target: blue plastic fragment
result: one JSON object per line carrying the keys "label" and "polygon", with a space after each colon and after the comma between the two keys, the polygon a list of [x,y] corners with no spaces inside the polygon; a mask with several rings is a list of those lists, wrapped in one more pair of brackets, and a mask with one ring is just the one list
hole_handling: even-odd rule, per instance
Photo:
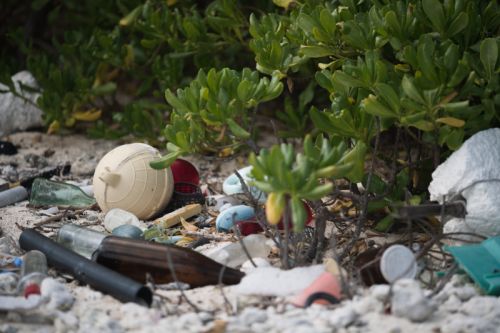
{"label": "blue plastic fragment", "polygon": [[226,209],[222,211],[219,215],[216,220],[216,227],[217,231],[221,232],[226,232],[230,231],[235,223],[241,221],[247,220],[255,216],[255,212],[253,207],[242,205],[236,205],[238,206],[233,206]]}
{"label": "blue plastic fragment", "polygon": [[13,264],[17,267],[21,267],[23,262],[22,258],[20,257],[16,257],[13,262]]}
{"label": "blue plastic fragment", "polygon": [[112,234],[112,235],[120,237],[136,239],[142,239],[143,237],[143,233],[141,229],[136,226],[127,224],[124,224],[113,229]]}
{"label": "blue plastic fragment", "polygon": [[449,252],[455,259],[461,268],[489,295],[500,296],[500,235],[486,240],[479,244],[458,246],[446,246],[445,250]]}

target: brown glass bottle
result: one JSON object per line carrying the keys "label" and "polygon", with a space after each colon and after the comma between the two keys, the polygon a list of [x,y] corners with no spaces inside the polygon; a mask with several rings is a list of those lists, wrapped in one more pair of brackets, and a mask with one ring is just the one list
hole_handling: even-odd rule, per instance
{"label": "brown glass bottle", "polygon": [[109,236],[103,239],[99,247],[92,257],[94,261],[142,283],[146,282],[147,272],[151,275],[155,283],[159,284],[168,283],[176,281],[171,271],[170,267],[174,268],[177,280],[188,284],[192,287],[197,287],[218,284],[220,274],[222,274],[221,282],[225,284],[238,284],[244,275],[243,272],[224,266],[197,252],[189,249],[171,245],[160,244],[146,241]]}

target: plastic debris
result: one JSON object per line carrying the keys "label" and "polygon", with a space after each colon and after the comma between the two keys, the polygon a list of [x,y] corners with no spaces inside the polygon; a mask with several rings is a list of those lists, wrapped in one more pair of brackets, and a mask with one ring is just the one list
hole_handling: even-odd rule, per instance
{"label": "plastic debris", "polygon": [[60,245],[32,229],[26,229],[21,234],[19,241],[20,246],[25,250],[38,250],[44,253],[47,257],[48,263],[57,269],[69,273],[79,280],[124,302],[135,302],[140,304],[149,306],[152,301],[152,294],[149,289],[127,277],[94,262]]}
{"label": "plastic debris", "polygon": [[0,208],[10,205],[11,205],[24,200],[28,198],[28,191],[22,186],[17,186],[4,191],[0,191]]}
{"label": "plastic debris", "polygon": [[43,302],[43,298],[38,295],[33,295],[27,298],[14,296],[0,296],[0,311],[25,311],[34,309],[40,306]]}
{"label": "plastic debris", "polygon": [[[246,167],[238,170],[238,172],[243,179],[253,197],[257,199],[260,203],[264,203],[267,198],[265,194],[257,188],[248,184],[253,179],[250,174],[253,167],[251,166]],[[238,177],[235,172],[225,180],[223,184],[223,192],[227,195],[240,194],[244,193],[242,185]]]}
{"label": "plastic debris", "polygon": [[200,204],[191,204],[184,207],[180,208],[161,217],[154,220],[154,223],[162,227],[167,228],[180,223],[181,218],[187,219],[193,216],[197,215],[201,213],[202,207]]}
{"label": "plastic debris", "polygon": [[132,225],[137,227],[143,230],[148,227],[142,222],[133,214],[125,210],[118,208],[113,208],[107,212],[104,218],[104,225],[105,229],[109,232],[113,232],[114,229],[120,226],[127,225]]}
{"label": "plastic debris", "polygon": [[486,240],[479,244],[475,244],[459,246],[451,246],[445,247],[445,250],[451,253],[460,266],[487,294],[492,295],[500,296],[500,237],[495,237]]}
{"label": "plastic debris", "polygon": [[171,164],[170,168],[172,172],[173,176],[174,183],[180,183],[178,182],[187,183],[191,183],[195,185],[199,185],[200,177],[198,172],[195,166],[188,161],[181,159],[177,159]]}
{"label": "plastic debris", "polygon": [[418,269],[415,257],[412,251],[408,248],[400,244],[396,244],[388,247],[369,249],[359,254],[353,264],[359,269],[360,275],[365,285],[370,286],[374,284],[392,283],[401,278],[407,278],[411,279],[416,277]]}
{"label": "plastic debris", "polygon": [[288,270],[283,270],[273,267],[262,267],[254,270],[244,277],[239,285],[235,287],[236,291],[240,294],[251,295],[274,296],[293,296],[301,292],[309,286],[320,276],[326,271],[323,265],[314,265],[307,267],[299,267]]}
{"label": "plastic debris", "polygon": [[258,222],[254,219],[248,219],[250,220],[245,220],[237,222],[235,224],[238,228],[241,235],[245,236],[259,233],[263,231],[263,229]]}
{"label": "plastic debris", "polygon": [[23,258],[23,263],[21,267],[21,278],[18,285],[18,293],[27,297],[31,294],[40,294],[40,287],[43,281],[47,276],[47,261],[45,255],[41,252],[37,250],[33,250],[26,253]]}
{"label": "plastic debris", "polygon": [[107,153],[100,161],[95,170],[93,181],[94,194],[99,206],[105,213],[114,208],[121,208],[134,214],[140,219],[147,220],[165,209],[171,199],[174,188],[173,176],[170,169],[156,170],[150,167],[149,163],[161,156],[158,150],[148,145],[140,143],[121,145]]}
{"label": "plastic debris", "polygon": [[112,234],[113,235],[119,237],[129,238],[134,239],[142,239],[142,236],[143,232],[141,229],[134,225],[124,224],[113,229]]}
{"label": "plastic debris", "polygon": [[253,218],[255,214],[254,208],[249,206],[243,205],[239,205],[237,206],[232,206],[225,209],[221,211],[216,220],[216,227],[217,231],[222,231],[226,232],[230,231],[236,222],[247,220]]}
{"label": "plastic debris", "polygon": [[417,264],[413,252],[408,247],[398,244],[396,244],[389,247],[384,251],[380,260],[380,271],[387,282],[392,283],[399,279],[405,278],[414,279],[417,273]]}
{"label": "plastic debris", "polygon": [[[25,130],[29,128],[43,126],[42,115],[42,111],[35,105],[40,93],[22,88],[22,85],[36,89],[38,86],[36,80],[30,72],[26,71],[22,71],[15,74],[11,79],[14,84],[14,87],[17,93],[23,96],[23,98],[16,96],[12,92],[0,93],[0,136],[4,136],[19,130]],[[10,88],[0,83],[0,90],[4,91]]]}
{"label": "plastic debris", "polygon": [[494,128],[476,133],[470,138],[431,174],[433,179],[429,186],[431,200],[443,201],[456,200],[458,196],[465,198],[467,215],[462,219],[452,219],[444,225],[444,232],[472,232],[488,237],[500,236],[500,207],[498,203],[500,199],[500,167],[500,129]]}
{"label": "plastic debris", "polygon": [[240,242],[230,244],[211,253],[206,253],[207,256],[224,265],[234,268],[241,266],[245,261],[249,260],[248,255],[253,258],[258,257],[267,258],[272,248],[266,243],[267,240],[265,236],[261,235],[251,235],[241,239],[248,253],[247,255]]}
{"label": "plastic debris", "polygon": [[[341,286],[338,277],[334,275],[329,272],[324,272],[306,288],[292,300],[292,304],[301,307],[305,307],[311,304],[309,303],[325,304],[329,304],[333,301],[328,301],[328,297],[327,295],[331,296],[330,300],[334,300],[338,303],[341,297]],[[311,296],[315,297],[315,294],[317,299],[311,299]]]}
{"label": "plastic debris", "polygon": [[200,187],[192,183],[179,182],[174,184],[174,191],[171,199],[167,207],[167,211],[175,210],[190,204],[205,204],[205,197],[201,191]]}
{"label": "plastic debris", "polygon": [[61,182],[52,181],[42,178],[37,178],[33,183],[30,198],[30,205],[35,207],[46,206],[61,206],[77,208],[83,208],[93,206],[96,202],[94,198],[88,196],[77,186]]}
{"label": "plastic debris", "polygon": [[232,206],[240,205],[242,202],[238,199],[233,196],[221,195],[213,195],[215,196],[211,196],[207,197],[207,203],[209,206],[213,206],[213,207],[216,211],[220,211],[221,207],[227,204],[228,204]]}

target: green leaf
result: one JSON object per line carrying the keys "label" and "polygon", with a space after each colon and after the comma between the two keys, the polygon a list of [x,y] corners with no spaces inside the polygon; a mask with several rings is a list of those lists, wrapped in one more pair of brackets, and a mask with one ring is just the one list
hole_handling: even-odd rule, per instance
{"label": "green leaf", "polygon": [[456,16],[449,26],[447,31],[446,34],[449,38],[455,35],[460,32],[467,27],[468,23],[468,17],[467,13],[463,12],[460,13],[460,14]]}
{"label": "green leaf", "polygon": [[464,133],[463,129],[452,129],[446,139],[446,143],[448,147],[452,150],[456,150],[460,147],[463,142],[464,137]]}
{"label": "green leaf", "polygon": [[328,166],[320,169],[316,172],[316,176],[322,178],[340,178],[346,176],[352,169],[354,164],[352,163],[344,163],[344,164]]}
{"label": "green leaf", "polygon": [[420,93],[415,86],[412,80],[408,78],[409,77],[405,75],[402,80],[401,84],[404,92],[408,97],[417,102],[423,105],[425,105],[426,104],[424,99]]}
{"label": "green leaf", "polygon": [[160,169],[164,169],[169,167],[179,156],[183,155],[183,151],[175,151],[177,152],[172,152],[156,160],[154,160],[149,163],[151,167],[151,168],[159,170]]}
{"label": "green leaf", "polygon": [[412,126],[417,128],[423,131],[428,132],[434,130],[434,126],[432,122],[424,120],[420,120],[410,123],[409,122],[409,126]]}
{"label": "green leaf", "polygon": [[231,118],[227,118],[229,119],[226,119],[226,123],[227,123],[232,133],[236,136],[242,138],[247,139],[250,137],[250,133],[244,129],[239,125]]}
{"label": "green leaf", "polygon": [[460,101],[462,102],[458,102],[448,103],[444,105],[442,105],[442,108],[446,111],[452,113],[452,112],[463,111],[469,106],[469,101]]}
{"label": "green leaf", "polygon": [[168,89],[165,92],[165,97],[167,101],[172,107],[180,112],[185,114],[190,112],[189,108],[183,103],[181,102],[179,98],[175,95]]}
{"label": "green leaf", "polygon": [[108,82],[104,84],[96,87],[92,89],[92,91],[95,95],[100,96],[107,95],[112,93],[116,91],[117,87],[116,83],[112,82]]}
{"label": "green leaf", "polygon": [[135,22],[135,21],[139,16],[141,12],[143,5],[140,5],[137,7],[119,21],[119,25],[123,27],[129,26],[131,24]]}
{"label": "green leaf", "polygon": [[316,45],[311,46],[301,45],[300,48],[300,53],[307,57],[312,58],[317,58],[329,56],[334,54],[335,52],[329,48],[324,46]]}
{"label": "green leaf", "polygon": [[361,102],[361,106],[366,112],[376,116],[384,117],[385,118],[398,117],[398,114],[388,108],[379,102],[378,101],[376,96],[370,95],[370,96],[366,98]]}
{"label": "green leaf", "polygon": [[273,0],[273,3],[276,5],[285,9],[288,9],[289,5],[295,2],[294,0]]}
{"label": "green leaf", "polygon": [[267,193],[270,193],[276,190],[270,183],[265,181],[260,181],[255,180],[251,181],[250,185],[254,185],[255,186],[261,190]]}
{"label": "green leaf", "polygon": [[252,83],[246,80],[242,80],[239,84],[237,88],[237,93],[238,97],[241,101],[246,102],[250,99],[252,91],[251,92],[252,84]]}
{"label": "green leaf", "polygon": [[417,56],[418,64],[424,77],[436,84],[440,81],[436,72],[435,63],[434,53],[435,47],[434,43],[428,35],[424,35],[420,40],[417,50]]}
{"label": "green leaf", "polygon": [[398,114],[400,109],[400,102],[399,97],[395,90],[390,86],[388,84],[382,83],[378,83],[374,86],[379,96],[383,98],[395,113]]}
{"label": "green leaf", "polygon": [[384,232],[388,231],[390,227],[394,224],[394,218],[392,215],[388,215],[386,216],[378,222],[374,229],[379,232]]}
{"label": "green leaf", "polygon": [[436,122],[448,125],[448,126],[453,127],[459,128],[464,126],[465,125],[465,121],[464,120],[452,117],[443,117],[437,119]]}
{"label": "green leaf", "polygon": [[297,196],[293,196],[290,200],[291,210],[292,214],[292,218],[294,230],[296,232],[300,232],[303,230],[305,222],[307,218],[307,213],[304,207],[304,203]]}
{"label": "green leaf", "polygon": [[325,183],[327,184],[318,185],[312,190],[306,193],[302,193],[302,197],[309,200],[319,200],[327,195],[332,192],[333,188],[333,184],[331,183]]}
{"label": "green leaf", "polygon": [[422,5],[425,13],[431,22],[438,32],[443,33],[446,21],[442,4],[437,0],[423,0]]}
{"label": "green leaf", "polygon": [[354,148],[350,152],[343,156],[339,163],[340,164],[352,164],[352,170],[345,176],[353,182],[358,182],[362,181],[364,173],[364,169],[365,157],[367,148],[366,144],[362,141],[358,141]]}
{"label": "green leaf", "polygon": [[336,71],[333,75],[332,79],[338,83],[338,84],[343,86],[355,88],[358,87],[365,87],[365,83],[362,81],[349,75],[342,71]]}
{"label": "green leaf", "polygon": [[480,49],[480,58],[482,63],[484,67],[488,78],[491,79],[493,76],[498,56],[498,49],[497,40],[494,38],[486,38],[481,42]]}

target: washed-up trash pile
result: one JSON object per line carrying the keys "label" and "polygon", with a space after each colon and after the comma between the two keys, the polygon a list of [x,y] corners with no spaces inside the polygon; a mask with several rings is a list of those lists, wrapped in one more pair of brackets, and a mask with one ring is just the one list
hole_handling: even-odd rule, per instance
{"label": "washed-up trash pile", "polygon": [[[281,220],[273,229],[280,238],[275,239],[265,218],[266,194],[252,186],[251,167],[241,168],[222,181],[222,193],[215,193],[202,183],[196,167],[186,160],[178,159],[168,169],[154,170],[148,164],[161,156],[157,149],[142,143],[125,144],[107,152],[95,169],[92,184],[67,181],[72,172],[69,164],[48,167],[17,181],[0,184],[0,209],[28,199],[29,207],[48,217],[21,232],[18,243],[6,237],[0,239],[0,311],[16,311],[27,312],[37,309],[50,309],[51,316],[67,322],[76,320],[63,312],[71,308],[74,298],[61,279],[76,280],[120,301],[156,307],[158,286],[173,284],[175,289],[184,290],[206,286],[234,285],[232,290],[239,295],[274,297],[297,309],[321,306],[333,308],[352,302],[353,290],[363,285],[375,293],[376,284],[389,287],[377,301],[387,305],[385,311],[414,322],[421,322],[431,317],[437,306],[434,295],[423,290],[418,281],[426,283],[435,278],[425,272],[424,266],[432,264],[440,267],[435,276],[465,274],[472,279],[484,294],[500,295],[500,231],[496,201],[500,186],[500,128],[477,133],[434,172],[430,187],[431,199],[437,201],[419,206],[404,206],[399,215],[409,219],[415,216],[435,215],[444,223],[444,232],[477,234],[473,245],[463,245],[471,237],[446,245],[443,262],[425,256],[437,245],[416,240],[411,244],[395,241],[385,241],[362,250],[349,261],[351,268],[342,268],[337,258],[327,258],[313,265],[309,263],[288,270],[282,269],[280,262],[286,229],[290,231],[292,226]],[[71,222],[71,212],[103,214],[88,225]],[[305,201],[307,214],[306,231],[315,232],[315,212]],[[353,311],[347,316],[349,324],[357,321]],[[44,228],[52,223],[59,223],[48,232]]]}

